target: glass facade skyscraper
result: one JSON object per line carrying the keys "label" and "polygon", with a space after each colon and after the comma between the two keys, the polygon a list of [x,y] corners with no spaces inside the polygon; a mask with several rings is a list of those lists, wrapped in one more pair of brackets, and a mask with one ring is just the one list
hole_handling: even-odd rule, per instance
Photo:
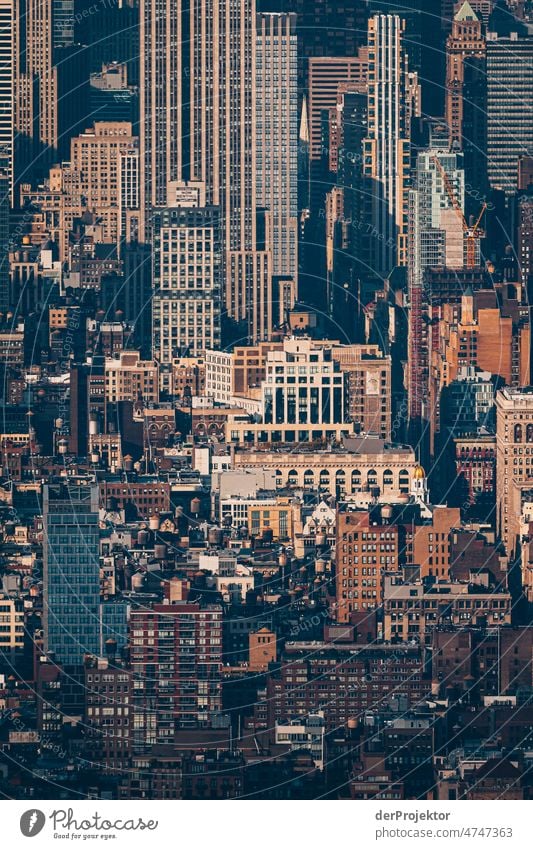
{"label": "glass facade skyscraper", "polygon": [[66,668],[82,666],[84,654],[98,654],[100,646],[100,620],[99,545],[98,510],[98,489],[93,485],[62,484],[45,486],[43,491],[44,559],[44,599],[43,608],[45,651],[53,653],[55,661]]}

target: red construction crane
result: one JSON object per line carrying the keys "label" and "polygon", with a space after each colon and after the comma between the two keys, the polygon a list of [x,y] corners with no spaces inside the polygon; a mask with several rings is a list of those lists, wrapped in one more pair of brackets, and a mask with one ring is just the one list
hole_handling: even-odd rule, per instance
{"label": "red construction crane", "polygon": [[455,194],[453,187],[447,174],[438,157],[431,157],[437,167],[442,177],[449,198],[453,208],[461,221],[466,244],[466,267],[470,269],[476,267],[477,243],[486,235],[479,225],[487,208],[487,204],[483,203],[478,218],[473,226],[469,225],[466,219],[463,211]]}

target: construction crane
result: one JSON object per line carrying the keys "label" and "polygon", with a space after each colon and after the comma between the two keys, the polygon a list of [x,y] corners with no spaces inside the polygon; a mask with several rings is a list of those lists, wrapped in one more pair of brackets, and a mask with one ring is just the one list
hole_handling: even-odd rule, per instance
{"label": "construction crane", "polygon": [[483,216],[487,208],[487,204],[484,202],[475,224],[472,227],[467,221],[463,211],[456,196],[448,175],[438,157],[431,157],[441,175],[449,198],[453,208],[461,222],[466,243],[466,268],[471,269],[476,267],[476,249],[478,241],[484,237],[485,233],[480,227]]}

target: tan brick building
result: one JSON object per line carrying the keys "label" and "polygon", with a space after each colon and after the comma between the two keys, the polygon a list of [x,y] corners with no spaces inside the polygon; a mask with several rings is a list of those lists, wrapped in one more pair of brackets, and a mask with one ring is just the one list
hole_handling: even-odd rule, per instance
{"label": "tan brick building", "polygon": [[105,375],[106,397],[109,402],[113,403],[124,400],[134,401],[141,398],[146,402],[158,403],[159,399],[159,369],[156,361],[142,361],[139,353],[135,351],[122,351],[117,358],[106,358],[105,365]]}

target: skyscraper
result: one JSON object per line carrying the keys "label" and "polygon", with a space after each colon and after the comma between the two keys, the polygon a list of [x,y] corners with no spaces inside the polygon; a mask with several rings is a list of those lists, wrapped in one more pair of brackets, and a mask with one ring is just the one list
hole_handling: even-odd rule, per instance
{"label": "skyscraper", "polygon": [[271,260],[267,245],[262,243],[262,229],[256,201],[256,38],[255,0],[205,0],[194,6],[181,0],[141,0],[141,182],[146,210],[171,206],[169,199],[175,188],[190,183],[202,185],[206,205],[220,207],[224,259],[224,299],[227,316],[232,322],[245,322],[249,338],[260,339],[269,336],[272,324]]}
{"label": "skyscraper", "polygon": [[[121,204],[135,202],[134,186],[137,181],[137,173],[131,173],[138,161],[133,154],[137,151],[138,140],[132,133],[132,125],[128,122],[110,122],[96,121],[92,127],[71,141],[71,166],[80,176],[80,190],[85,200],[88,210],[96,214],[102,227],[102,242],[117,243],[121,229],[121,218],[126,219],[126,211]],[[130,173],[122,174],[122,165],[130,155]],[[121,176],[125,177],[124,184]]]}
{"label": "skyscraper", "polygon": [[56,662],[67,669],[74,669],[82,666],[84,653],[99,654],[100,642],[100,611],[98,500],[98,487],[87,485],[63,484],[47,485],[43,491],[43,514],[44,536],[43,550],[44,570],[44,606],[43,611],[45,650],[53,655]]}
{"label": "skyscraper", "polygon": [[409,204],[409,254],[408,259],[409,309],[409,413],[411,421],[420,419],[427,400],[429,357],[427,342],[427,325],[424,319],[425,294],[424,289],[424,271],[433,267],[456,269],[464,267],[464,240],[462,224],[451,202],[441,169],[442,168],[462,210],[464,202],[464,173],[461,167],[462,161],[460,154],[451,153],[437,145],[418,154],[414,188],[410,191]]}
{"label": "skyscraper", "polygon": [[407,222],[410,154],[409,127],[411,114],[410,91],[407,64],[403,48],[404,22],[396,15],[376,15],[369,20],[368,109],[368,136],[364,143],[364,167],[366,176],[371,180],[370,187],[372,194],[372,228],[370,232],[371,264],[375,273],[385,276],[397,265],[407,265]]}
{"label": "skyscraper", "polygon": [[496,460],[497,476],[497,510],[496,519],[498,532],[508,554],[512,554],[521,511],[520,496],[520,489],[531,489],[531,454],[533,443],[533,393],[530,387],[522,389],[505,388],[496,394],[496,418],[497,452]]}
{"label": "skyscraper", "polygon": [[[293,306],[297,291],[298,255],[298,123],[296,15],[266,14],[257,15],[257,46],[256,87],[257,121],[257,204],[268,210],[270,221],[270,236],[272,256],[272,273],[275,278],[283,278],[292,282],[293,297],[289,306]],[[275,300],[278,293],[274,289],[273,294]]]}
{"label": "skyscraper", "polygon": [[366,43],[368,10],[367,5],[368,0],[258,0],[257,7],[260,12],[274,12],[297,13],[297,35],[299,44],[298,59],[298,71],[300,95],[301,99],[307,87],[309,59],[329,56],[342,57],[354,57],[360,47]]}
{"label": "skyscraper", "polygon": [[485,42],[482,32],[482,24],[469,3],[465,1],[454,16],[451,33],[448,38],[446,49],[447,60],[446,83],[446,116],[449,132],[450,145],[456,143],[460,148],[463,144],[463,132],[464,110],[463,104],[465,77],[465,59],[470,58],[483,59],[485,54]]}
{"label": "skyscraper", "polygon": [[222,267],[219,211],[217,207],[205,207],[199,202],[196,207],[189,206],[155,210],[153,214],[153,281],[154,293],[152,306],[153,318],[152,346],[154,357],[162,364],[171,364],[172,360],[185,353],[195,356],[204,354],[206,350],[219,348],[221,339],[221,299]]}
{"label": "skyscraper", "polygon": [[3,171],[9,181],[9,193],[12,193],[14,142],[14,100],[16,61],[16,37],[15,0],[0,0],[0,163]]}
{"label": "skyscraper", "polygon": [[511,37],[501,38],[494,37],[487,40],[487,148],[488,178],[491,188],[501,190],[509,195],[517,189],[518,163],[521,157],[533,154],[533,123],[531,116],[533,109],[533,37],[520,37],[512,33]]}
{"label": "skyscraper", "polygon": [[43,176],[57,159],[68,158],[70,137],[83,129],[85,102],[82,89],[89,84],[82,71],[82,53],[74,47],[74,20],[71,0],[54,0],[48,3],[41,0],[17,0],[17,16],[19,23],[17,38],[17,64],[15,122],[17,137],[17,179],[27,182],[36,175]]}

